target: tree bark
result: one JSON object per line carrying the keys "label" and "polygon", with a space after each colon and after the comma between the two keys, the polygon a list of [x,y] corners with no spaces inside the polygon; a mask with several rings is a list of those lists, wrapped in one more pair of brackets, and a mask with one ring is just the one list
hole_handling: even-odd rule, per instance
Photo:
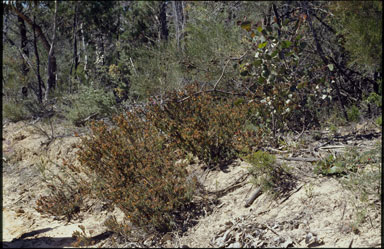
{"label": "tree bark", "polygon": [[56,82],[56,72],[57,68],[56,63],[56,59],[54,53],[54,48],[56,41],[56,35],[57,15],[57,0],[55,0],[54,22],[53,31],[53,36],[48,56],[48,77],[47,88],[45,94],[45,101],[47,101],[49,97],[50,91],[55,88]]}
{"label": "tree bark", "polygon": [[[18,17],[18,26],[19,28],[21,41],[20,48],[27,57],[29,57],[29,51],[27,45],[27,38],[26,33],[27,33],[25,24],[24,19],[22,19],[19,15]],[[21,68],[22,74],[24,77],[28,75],[29,69],[26,63],[23,58],[23,62]],[[16,6],[20,11],[21,12],[23,7],[22,6],[19,2],[16,2]]]}
{"label": "tree bark", "polygon": [[86,78],[87,78],[87,71],[88,67],[87,69],[88,58],[86,50],[85,38],[84,34],[83,23],[80,24],[80,29],[82,37],[82,43],[84,58],[84,70]]}
{"label": "tree bark", "polygon": [[50,45],[43,33],[40,26],[37,25],[33,23],[33,22],[29,17],[25,15],[16,8],[11,4],[9,4],[10,10],[12,10],[17,16],[21,18],[31,26],[32,26],[35,31],[37,32],[38,36],[41,40],[45,49],[49,52],[50,48]]}
{"label": "tree bark", "polygon": [[73,68],[74,66],[74,71],[76,71],[79,63],[78,51],[77,46],[77,14],[78,6],[77,2],[74,6],[74,11],[75,11],[74,15],[73,26],[73,63],[71,66],[70,72],[71,76],[73,72]]}
{"label": "tree bark", "polygon": [[172,1],[174,17],[174,19],[176,34],[177,47],[182,50],[182,46],[180,45],[180,41],[182,37],[185,23],[183,9],[183,2],[181,1]]}
{"label": "tree bark", "polygon": [[[33,34],[34,38],[33,42],[35,55],[36,59],[36,73],[38,84],[38,93],[37,95],[39,103],[42,103],[43,97],[43,93],[42,88],[45,87],[40,75],[40,62],[38,50],[37,45],[37,39],[35,30],[33,30]],[[34,25],[35,23],[35,17],[34,15],[33,19]]]}
{"label": "tree bark", "polygon": [[166,15],[166,11],[167,1],[166,3],[165,1],[160,4],[160,12],[159,16],[161,27],[161,31],[160,36],[162,41],[163,40],[167,41],[168,39],[169,31],[168,31]]}

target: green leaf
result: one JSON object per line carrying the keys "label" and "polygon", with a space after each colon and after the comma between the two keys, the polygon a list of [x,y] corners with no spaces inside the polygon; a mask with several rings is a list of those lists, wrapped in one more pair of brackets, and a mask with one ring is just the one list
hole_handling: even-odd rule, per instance
{"label": "green leaf", "polygon": [[282,46],[283,48],[287,48],[291,46],[292,44],[292,42],[288,40],[284,40],[283,42],[282,40]]}
{"label": "green leaf", "polygon": [[265,47],[268,43],[269,42],[262,42],[264,43],[260,43],[258,46],[259,49],[261,49]]}
{"label": "green leaf", "polygon": [[267,80],[263,77],[261,75],[258,79],[258,82],[262,84],[263,83]]}
{"label": "green leaf", "polygon": [[331,72],[332,71],[334,70],[334,65],[332,64],[328,64],[327,66]]}
{"label": "green leaf", "polygon": [[275,55],[277,55],[279,51],[275,50],[276,51],[272,52],[271,57],[273,58],[277,56]]}
{"label": "green leaf", "polygon": [[261,26],[257,27],[257,30],[261,33],[263,30]]}

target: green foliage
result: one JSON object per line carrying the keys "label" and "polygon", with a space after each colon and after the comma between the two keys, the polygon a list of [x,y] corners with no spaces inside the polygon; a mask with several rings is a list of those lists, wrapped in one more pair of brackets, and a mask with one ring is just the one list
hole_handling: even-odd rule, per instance
{"label": "green foliage", "polygon": [[69,105],[64,107],[65,113],[66,118],[75,124],[77,124],[88,117],[94,115],[101,117],[109,116],[114,113],[115,98],[111,92],[106,92],[101,89],[94,88],[91,86],[80,86],[78,93],[69,96],[67,101]]}
{"label": "green foliage", "polygon": [[184,165],[175,165],[175,161],[181,158],[175,147],[170,144],[168,138],[161,133],[153,126],[147,122],[142,120],[137,112],[127,112],[126,117],[122,114],[113,118],[113,127],[108,128],[104,122],[94,122],[91,127],[93,134],[90,138],[82,138],[82,143],[78,152],[78,158],[82,168],[91,174],[95,174],[96,183],[98,187],[96,195],[103,199],[109,200],[120,208],[125,214],[127,219],[134,225],[148,231],[158,230],[162,232],[171,230],[175,223],[175,213],[189,201],[192,195],[194,183],[186,180],[187,173]]}
{"label": "green foliage", "polygon": [[353,105],[347,110],[347,114],[349,121],[355,122],[359,121],[360,117],[360,112],[358,107],[354,105]]}
{"label": "green foliage", "polygon": [[[297,24],[301,22],[300,18],[294,25],[283,22],[280,29],[276,23],[272,25],[262,25],[261,21],[256,23],[239,22],[240,26],[247,32],[247,36],[243,41],[248,47],[249,55],[239,62],[237,68],[246,88],[251,91],[256,102],[260,105],[255,114],[255,120],[258,123],[265,123],[272,130],[274,137],[278,130],[282,131],[287,128],[296,129],[303,126],[298,124],[298,121],[305,124],[317,122],[316,112],[313,111],[326,101],[326,97],[320,98],[317,89],[322,90],[324,87],[319,82],[311,82],[309,67],[300,60],[305,55],[304,49],[307,45],[307,39],[301,34],[305,24],[301,26]],[[290,30],[295,31],[295,35],[290,35]],[[315,64],[309,66],[314,67]]]}
{"label": "green foliage", "polygon": [[143,100],[151,96],[164,95],[166,91],[170,91],[175,89],[179,89],[184,84],[181,69],[180,62],[176,53],[175,47],[170,44],[163,44],[153,48],[149,48],[145,46],[136,49],[134,54],[129,54],[129,56],[124,52],[122,57],[125,58],[125,62],[131,73],[128,78],[131,83],[130,94],[133,97]]}
{"label": "green foliage", "polygon": [[345,49],[351,53],[351,63],[357,63],[369,71],[382,71],[382,1],[336,1],[334,2],[330,2],[330,7],[335,15],[335,19],[340,21],[340,32],[345,38]]}
{"label": "green foliage", "polygon": [[376,150],[372,150],[365,152],[359,152],[354,148],[352,148],[344,154],[335,156],[336,155],[331,154],[326,158],[316,163],[314,170],[314,172],[318,174],[329,175],[341,176],[347,174],[356,173],[358,169],[364,167],[366,164],[379,162],[379,159],[372,153],[376,153]]}
{"label": "green foliage", "polygon": [[[186,152],[190,152],[204,162],[209,166],[229,162],[236,157],[237,153],[240,149],[240,141],[245,141],[246,133],[250,136],[251,132],[244,131],[244,125],[247,118],[248,110],[248,105],[245,103],[235,105],[235,100],[226,98],[213,93],[205,92],[196,93],[196,85],[192,85],[187,88],[185,92],[177,91],[172,92],[169,97],[170,100],[164,106],[154,105],[148,119],[158,128],[172,138],[175,144]],[[254,132],[254,142],[257,146],[258,141]]]}
{"label": "green foliage", "polygon": [[30,118],[29,113],[26,109],[24,104],[19,102],[5,102],[7,103],[3,103],[2,109],[3,117],[13,122],[16,122]]}
{"label": "green foliage", "polygon": [[253,166],[248,169],[252,177],[251,182],[256,185],[262,187],[263,192],[269,192],[273,194],[277,194],[283,190],[282,187],[286,181],[291,181],[294,179],[290,179],[288,169],[278,164],[274,155],[271,155],[270,153],[262,151],[258,151],[246,156],[242,158]]}

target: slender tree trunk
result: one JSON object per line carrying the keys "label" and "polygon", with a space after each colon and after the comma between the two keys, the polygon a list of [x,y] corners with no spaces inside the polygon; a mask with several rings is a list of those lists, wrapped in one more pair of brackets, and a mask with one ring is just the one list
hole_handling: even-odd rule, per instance
{"label": "slender tree trunk", "polygon": [[[73,60],[71,64],[70,72],[70,76],[74,74],[76,79],[77,79],[77,75],[76,73],[79,62],[79,59],[77,45],[77,15],[78,5],[76,2],[74,5],[74,10],[73,29]],[[69,93],[72,93],[72,81],[70,78],[69,83]],[[73,69],[74,67],[74,71]]]}
{"label": "slender tree trunk", "polygon": [[[36,73],[38,84],[38,93],[37,95],[39,103],[42,103],[43,98],[43,94],[42,89],[44,86],[44,84],[41,78],[40,73],[40,62],[38,50],[37,45],[37,39],[35,30],[33,28],[33,34],[34,38],[33,42],[35,55],[36,59]],[[35,25],[35,15],[33,18],[34,23]]]}
{"label": "slender tree trunk", "polygon": [[73,64],[71,65],[70,74],[74,73],[73,72],[73,68],[74,66],[74,71],[76,71],[78,66],[79,61],[77,47],[77,34],[76,36],[77,30],[77,12],[78,6],[76,3],[74,7],[75,8],[74,12],[75,11],[73,23]]}
{"label": "slender tree trunk", "polygon": [[166,10],[167,2],[165,1],[160,4],[160,12],[159,17],[161,26],[161,30],[160,35],[161,40],[167,41],[168,39],[169,31],[168,31],[166,15]]}
{"label": "slender tree trunk", "polygon": [[50,48],[50,45],[43,33],[40,26],[36,25],[36,24],[34,25],[32,20],[27,16],[26,16],[11,4],[10,3],[10,8],[13,12],[17,14],[18,17],[20,17],[31,26],[34,28],[37,33],[38,37],[40,38],[45,49],[49,52]]}
{"label": "slender tree trunk", "polygon": [[[21,41],[20,48],[27,57],[29,57],[29,51],[27,45],[27,37],[26,32],[27,34],[25,23],[23,19],[19,16],[18,17],[18,21]],[[24,77],[26,77],[29,71],[29,69],[26,63],[23,59],[22,67],[21,70]],[[16,7],[21,11],[23,7],[22,6],[19,2],[16,2]]]}
{"label": "slender tree trunk", "polygon": [[84,56],[84,70],[86,78],[87,78],[87,73],[88,67],[87,69],[88,58],[86,49],[85,38],[84,34],[83,23],[80,24],[80,29],[82,37],[82,47],[84,48],[82,48]]}
{"label": "slender tree trunk", "polygon": [[177,47],[182,50],[182,46],[180,45],[180,41],[182,37],[185,23],[183,9],[183,2],[181,1],[172,1],[173,11],[174,15],[174,19],[176,34]]}
{"label": "slender tree trunk", "polygon": [[57,0],[55,0],[54,22],[53,31],[53,36],[48,56],[48,77],[47,88],[45,94],[45,101],[47,101],[51,90],[55,88],[56,82],[56,72],[57,68],[55,55],[54,53],[54,49],[56,41],[56,35],[57,15]]}

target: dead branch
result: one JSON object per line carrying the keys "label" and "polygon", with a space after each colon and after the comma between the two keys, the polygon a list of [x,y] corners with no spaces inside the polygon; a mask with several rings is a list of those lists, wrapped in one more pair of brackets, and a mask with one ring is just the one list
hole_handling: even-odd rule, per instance
{"label": "dead branch", "polygon": [[244,207],[248,207],[253,203],[256,198],[262,194],[261,186],[260,188],[259,186],[256,190],[246,202],[244,206]]}
{"label": "dead branch", "polygon": [[311,162],[315,162],[321,160],[318,158],[306,158],[290,157],[287,158],[283,157],[278,157],[278,159],[289,161],[298,161]]}

